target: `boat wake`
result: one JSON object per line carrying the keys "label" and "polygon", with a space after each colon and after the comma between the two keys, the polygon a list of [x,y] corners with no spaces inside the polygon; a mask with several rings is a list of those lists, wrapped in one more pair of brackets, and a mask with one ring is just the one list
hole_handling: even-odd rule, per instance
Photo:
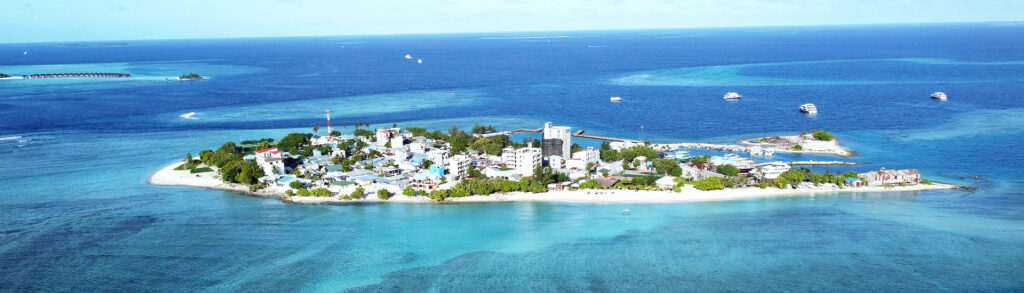
{"label": "boat wake", "polygon": [[194,119],[192,120],[198,119],[198,118],[194,116],[198,113],[195,112],[191,112],[184,114],[178,116],[185,119]]}
{"label": "boat wake", "polygon": [[21,136],[10,136],[8,137],[0,137],[0,141],[13,140],[20,139],[23,137]]}

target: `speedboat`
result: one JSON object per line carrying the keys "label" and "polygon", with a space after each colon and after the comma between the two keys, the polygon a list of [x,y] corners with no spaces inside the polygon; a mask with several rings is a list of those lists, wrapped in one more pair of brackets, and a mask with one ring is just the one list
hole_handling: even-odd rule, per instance
{"label": "speedboat", "polygon": [[931,98],[942,101],[946,101],[947,99],[947,97],[945,93],[941,92],[935,92],[931,94]]}
{"label": "speedboat", "polygon": [[623,99],[621,97],[617,96],[612,96],[611,98],[610,96],[610,101],[613,102],[619,102]]}
{"label": "speedboat", "polygon": [[817,110],[815,105],[810,103],[806,104],[804,104],[799,107],[800,111],[804,113],[812,115],[817,114]]}
{"label": "speedboat", "polygon": [[739,94],[735,92],[729,92],[723,96],[723,99],[728,100],[737,100],[741,98],[742,96]]}

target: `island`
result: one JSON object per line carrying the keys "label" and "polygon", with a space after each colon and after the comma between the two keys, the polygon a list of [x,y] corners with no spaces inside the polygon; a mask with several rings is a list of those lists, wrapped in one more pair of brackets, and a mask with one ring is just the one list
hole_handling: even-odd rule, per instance
{"label": "island", "polygon": [[824,130],[813,130],[809,132],[804,131],[801,135],[786,136],[764,137],[740,140],[738,144],[767,149],[774,151],[792,153],[810,153],[836,155],[846,157],[852,156],[853,152],[843,149],[839,144],[834,135]]}
{"label": "island", "polygon": [[0,78],[6,78],[10,77],[9,75],[2,73],[0,73]]}
{"label": "island", "polygon": [[204,77],[203,77],[195,73],[190,73],[186,75],[182,75],[177,78],[179,80],[198,80],[209,79]]}
{"label": "island", "polygon": [[[843,192],[883,192],[962,188],[956,185],[929,181],[914,169],[884,169],[868,172],[819,173],[784,162],[771,161],[759,163],[733,152],[720,156],[691,156],[688,149],[707,148],[771,157],[762,147],[786,145],[795,141],[770,141],[754,145],[719,145],[699,143],[662,144],[610,138],[597,147],[582,147],[571,142],[569,127],[546,124],[541,130],[543,139],[526,138],[521,141],[512,141],[507,133],[495,133],[493,127],[477,125],[468,133],[453,125],[445,132],[417,127],[404,129],[397,127],[370,129],[369,124],[357,123],[349,135],[329,127],[326,135],[318,135],[320,126],[314,127],[314,133],[292,133],[279,140],[269,138],[225,143],[218,148],[199,151],[198,157],[186,153],[184,160],[167,165],[152,175],[148,182],[159,185],[180,185],[230,190],[297,203],[418,202],[467,202],[534,201],[601,203],[661,203],[732,200],[781,196],[832,194]],[[827,132],[793,137],[801,143],[810,139],[827,142],[842,150],[833,138],[814,134]]]}

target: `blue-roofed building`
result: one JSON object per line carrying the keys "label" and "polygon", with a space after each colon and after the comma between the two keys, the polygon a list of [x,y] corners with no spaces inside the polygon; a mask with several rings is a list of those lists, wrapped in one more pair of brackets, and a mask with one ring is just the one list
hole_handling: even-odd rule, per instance
{"label": "blue-roofed building", "polygon": [[417,164],[421,164],[425,161],[428,160],[428,156],[426,154],[420,153],[413,153],[409,159],[409,161]]}

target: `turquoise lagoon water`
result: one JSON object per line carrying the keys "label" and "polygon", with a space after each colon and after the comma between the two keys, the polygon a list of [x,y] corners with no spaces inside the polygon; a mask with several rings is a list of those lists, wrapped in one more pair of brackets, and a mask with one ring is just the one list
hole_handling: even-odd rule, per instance
{"label": "turquoise lagoon water", "polygon": [[[0,71],[11,75],[63,71],[132,72],[133,79],[0,81],[0,138],[0,206],[0,291],[371,291],[544,291],[1024,291],[1024,170],[1024,151],[1019,138],[1024,132],[1024,28],[974,23],[959,25],[722,29],[558,33],[566,38],[516,39],[520,34],[305,38],[127,42],[126,46],[31,44],[0,44]],[[501,129],[537,127],[546,120],[599,134],[663,141],[731,142],[748,136],[788,134],[814,128],[830,129],[858,155],[844,160],[867,162],[853,170],[918,167],[927,178],[972,186],[978,190],[835,194],[688,204],[584,204],[556,203],[295,205],[218,190],[148,185],[149,174],[187,153],[218,146],[222,143],[310,130],[324,108],[331,108],[335,123],[446,127],[490,123]],[[192,72],[212,78],[193,82],[167,82],[162,79]],[[821,114],[811,118],[795,113],[798,104],[817,103]],[[835,159],[827,156],[778,154],[777,160]],[[745,95],[740,102],[723,102],[721,96],[731,90]],[[932,91],[945,91],[951,99],[943,104],[927,97]],[[425,60],[421,65],[402,58],[406,53]],[[608,96],[623,96],[622,103],[608,103]],[[197,120],[178,117],[193,111]]]}

